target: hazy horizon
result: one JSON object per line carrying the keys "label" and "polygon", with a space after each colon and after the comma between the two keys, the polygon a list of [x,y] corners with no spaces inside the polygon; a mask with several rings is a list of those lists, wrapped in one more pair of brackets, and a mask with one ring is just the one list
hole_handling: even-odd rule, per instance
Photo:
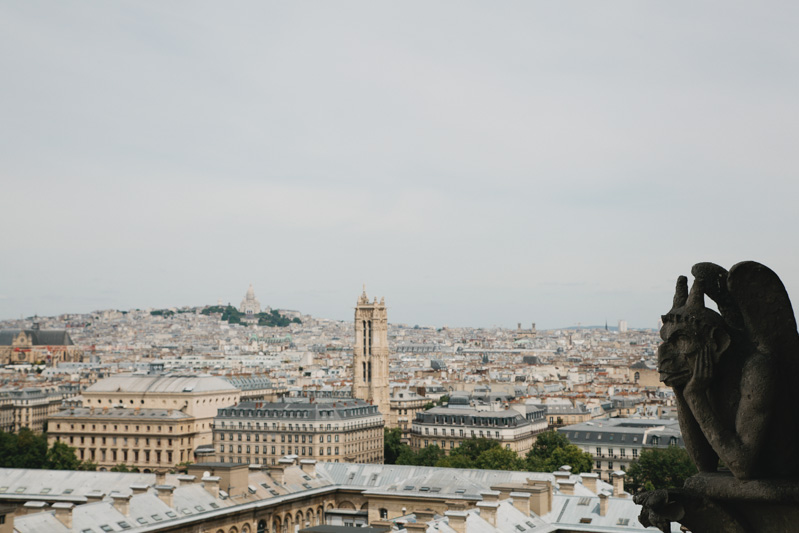
{"label": "hazy horizon", "polygon": [[262,305],[300,310],[315,316],[348,320],[364,282],[370,296],[386,297],[390,321],[410,324],[486,327],[536,323],[540,329],[626,320],[631,328],[651,328],[670,307],[675,281],[699,261],[713,261],[727,268],[742,260],[759,260],[780,275],[790,295],[799,295],[799,255],[788,242],[799,223],[799,158],[794,144],[799,135],[799,54],[795,39],[799,7],[793,3],[749,4],[652,3],[631,1],[608,3],[355,2],[313,3],[115,2],[111,3],[7,2],[0,5],[0,171],[6,202],[1,212],[0,318],[88,311],[240,302],[251,282]]}

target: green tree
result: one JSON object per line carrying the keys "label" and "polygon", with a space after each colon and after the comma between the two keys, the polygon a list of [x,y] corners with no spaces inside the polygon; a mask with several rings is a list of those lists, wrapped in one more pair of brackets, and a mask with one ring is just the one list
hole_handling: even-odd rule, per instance
{"label": "green tree", "polygon": [[55,470],[81,470],[82,463],[75,454],[75,449],[60,441],[55,441],[53,445],[46,453],[46,460],[44,468]]}
{"label": "green tree", "polygon": [[475,468],[482,469],[498,470],[519,471],[525,469],[525,462],[515,451],[497,446],[481,453],[475,462]]}
{"label": "green tree", "polygon": [[593,459],[590,454],[581,450],[576,446],[570,443],[566,437],[556,431],[548,431],[538,435],[536,441],[526,457],[527,470],[541,472],[552,472],[565,465],[571,466],[571,472],[575,474],[592,471]]}
{"label": "green tree", "polygon": [[409,446],[401,442],[402,432],[400,428],[386,428],[384,430],[384,464],[396,464],[397,460],[404,450],[405,448],[410,449]]}
{"label": "green tree", "polygon": [[670,446],[666,448],[654,449],[643,449],[637,461],[632,462],[627,470],[627,482],[625,487],[628,492],[635,493],[642,489],[650,490],[682,487],[687,478],[697,473],[697,469],[685,449],[674,446]]}
{"label": "green tree", "polygon": [[500,447],[499,441],[483,438],[471,438],[462,441],[459,447],[451,451],[451,456],[463,456],[472,461],[476,461],[480,455],[489,450]]}
{"label": "green tree", "polygon": [[445,456],[445,452],[437,445],[431,445],[421,449],[419,452],[414,452],[409,446],[401,452],[397,460],[396,464],[423,466],[434,466]]}
{"label": "green tree", "polygon": [[111,473],[112,472],[131,472],[131,467],[123,463],[114,466],[110,468]]}

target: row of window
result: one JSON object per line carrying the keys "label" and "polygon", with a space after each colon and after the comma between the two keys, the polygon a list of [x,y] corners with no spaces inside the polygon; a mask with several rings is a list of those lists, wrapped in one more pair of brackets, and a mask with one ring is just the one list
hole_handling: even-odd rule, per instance
{"label": "row of window", "polygon": [[[626,457],[626,448],[619,448],[619,457],[624,458]],[[603,457],[602,447],[596,447],[596,457]],[[614,452],[614,448],[607,448],[607,455],[611,457],[615,456]],[[632,452],[632,457],[637,459],[638,453],[638,449],[633,447]]]}
{"label": "row of window", "polygon": [[[308,443],[313,443],[313,436],[304,434],[300,435],[294,434],[294,442],[299,443],[299,442],[306,443],[306,437]],[[292,435],[280,434],[280,443],[292,442]],[[239,441],[245,440],[250,442],[252,434],[246,433],[243,440],[243,436],[240,432],[237,436]],[[226,440],[225,433],[218,433],[219,440],[222,441]],[[254,436],[254,442],[260,442],[260,434],[255,433]],[[229,433],[227,440],[234,441],[234,433]],[[325,435],[319,435],[319,443],[325,442]],[[276,442],[276,434],[271,434],[271,442]],[[339,434],[334,434],[334,442],[339,442]],[[267,443],[269,435],[264,435],[263,441]],[[327,442],[331,442],[331,435],[327,434]],[[376,435],[371,436],[376,437]]]}

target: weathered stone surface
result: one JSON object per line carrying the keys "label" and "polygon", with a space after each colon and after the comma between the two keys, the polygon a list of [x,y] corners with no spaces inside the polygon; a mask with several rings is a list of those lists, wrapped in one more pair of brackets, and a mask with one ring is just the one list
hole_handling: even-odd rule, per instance
{"label": "weathered stone surface", "polygon": [[[651,492],[637,496],[636,501],[644,506],[640,522],[665,529],[670,521],[678,521],[696,533],[707,531],[785,531],[785,524],[796,524],[799,517],[799,413],[792,405],[793,382],[799,372],[799,335],[792,307],[784,286],[775,273],[759,263],[749,261],[737,264],[728,271],[713,263],[699,263],[692,268],[694,282],[689,293],[687,278],[681,276],[678,280],[672,309],[663,317],[658,363],[662,381],[674,389],[680,424],[686,447],[701,473],[687,481],[683,489]],[[706,308],[705,295],[717,304],[719,312]],[[715,474],[720,460],[732,474]]]}

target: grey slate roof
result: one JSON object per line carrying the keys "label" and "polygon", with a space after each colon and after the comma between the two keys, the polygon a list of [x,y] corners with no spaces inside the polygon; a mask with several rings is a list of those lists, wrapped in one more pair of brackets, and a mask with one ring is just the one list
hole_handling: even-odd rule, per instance
{"label": "grey slate roof", "polygon": [[74,344],[70,336],[66,330],[48,330],[28,329],[24,330],[14,329],[2,329],[0,332],[0,346],[11,346],[13,339],[19,335],[20,331],[24,331],[26,335],[32,339],[32,345],[37,346],[70,346]]}
{"label": "grey slate roof", "polygon": [[113,419],[126,419],[130,418],[141,419],[193,419],[193,417],[184,413],[177,409],[154,409],[112,408],[105,411],[101,409],[84,408],[82,407],[62,410],[52,415],[51,419],[71,418],[75,418],[91,416],[94,419],[102,420]]}
{"label": "grey slate roof", "polygon": [[237,420],[243,417],[250,417],[261,420],[269,420],[276,419],[300,422],[331,421],[348,420],[379,415],[378,407],[358,399],[340,399],[335,401],[316,401],[268,402],[250,401],[242,402],[236,406],[228,407],[219,409],[216,418],[220,420],[231,419]]}
{"label": "grey slate roof", "polygon": [[145,375],[119,374],[101,380],[87,388],[86,392],[163,392],[172,393],[189,392],[196,393],[200,392],[237,391],[238,389],[225,379],[213,376],[161,375]]}

